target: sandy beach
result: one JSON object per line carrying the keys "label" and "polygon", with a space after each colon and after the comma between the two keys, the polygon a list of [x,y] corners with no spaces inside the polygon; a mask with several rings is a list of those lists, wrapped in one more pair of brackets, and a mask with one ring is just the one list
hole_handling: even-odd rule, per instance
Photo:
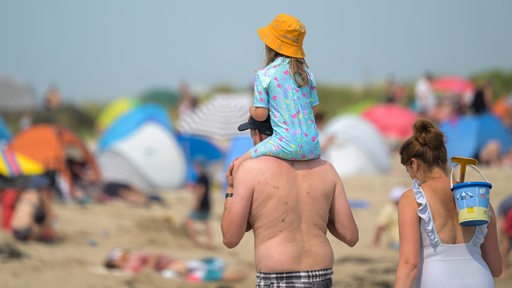
{"label": "sandy beach", "polygon": [[[253,262],[253,236],[249,232],[237,248],[229,250],[223,246],[220,229],[220,221],[223,205],[223,195],[219,188],[213,192],[214,212],[212,219],[214,228],[215,248],[211,250],[198,247],[186,236],[183,226],[183,222],[191,204],[192,196],[186,189],[174,191],[165,191],[162,195],[168,201],[169,207],[154,205],[147,207],[133,207],[126,203],[90,204],[83,206],[73,203],[56,205],[59,221],[55,224],[63,240],[55,244],[46,244],[34,242],[22,243],[13,241],[10,235],[4,232],[0,234],[0,279],[2,288],[67,287],[79,288],[94,287],[135,287],[139,288],[152,287],[254,287],[255,277]],[[343,178],[349,199],[355,203],[366,203],[368,207],[352,208],[359,228],[360,241],[355,247],[350,248],[330,237],[335,254],[334,279],[334,287],[392,287],[398,257],[398,253],[383,246],[376,248],[371,245],[377,215],[380,208],[388,199],[389,190],[398,185],[409,186],[411,182],[398,160],[397,156],[393,155],[391,171],[385,174],[373,175],[361,175]],[[109,250],[115,247],[120,247],[150,251],[164,252],[182,258],[198,258],[210,256],[222,257],[229,265],[246,267],[251,273],[245,281],[233,284],[220,282],[208,283],[190,283],[178,278],[167,278],[150,271],[135,275],[127,275],[109,272],[102,268],[102,263]],[[511,171],[495,168],[479,167],[492,185],[491,202],[495,207],[507,194],[512,192],[509,186]],[[496,279],[496,287],[512,287],[512,276]]]}

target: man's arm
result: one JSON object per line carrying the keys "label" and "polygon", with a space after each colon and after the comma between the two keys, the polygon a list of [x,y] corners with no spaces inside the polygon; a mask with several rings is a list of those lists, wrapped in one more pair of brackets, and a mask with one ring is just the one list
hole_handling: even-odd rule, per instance
{"label": "man's arm", "polygon": [[228,194],[233,192],[232,196],[226,198],[221,223],[221,228],[223,236],[223,243],[228,248],[233,248],[237,246],[250,226],[248,226],[248,220],[252,199],[253,188],[251,178],[249,174],[250,170],[248,161],[244,161],[237,172],[235,181],[234,182],[232,173],[233,169],[233,164],[232,162],[226,174],[227,186],[227,196],[232,194]]}
{"label": "man's arm", "polygon": [[336,177],[335,193],[331,204],[329,216],[328,228],[332,235],[352,248],[357,243],[359,239],[357,226],[347,199],[343,184],[337,173],[333,173],[332,177]]}

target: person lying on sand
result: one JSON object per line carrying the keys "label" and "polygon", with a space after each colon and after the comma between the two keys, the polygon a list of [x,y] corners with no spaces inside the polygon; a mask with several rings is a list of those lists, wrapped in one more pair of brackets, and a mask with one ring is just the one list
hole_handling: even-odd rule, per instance
{"label": "person lying on sand", "polygon": [[127,249],[119,248],[114,248],[108,254],[103,265],[109,269],[117,269],[128,273],[133,274],[149,270],[155,271],[165,277],[181,277],[191,282],[227,281],[230,282],[241,281],[247,277],[249,271],[240,269],[232,270],[227,269],[225,261],[221,258],[213,257],[198,259],[188,259],[190,260],[181,259],[162,253],[153,253],[142,251],[131,251]]}

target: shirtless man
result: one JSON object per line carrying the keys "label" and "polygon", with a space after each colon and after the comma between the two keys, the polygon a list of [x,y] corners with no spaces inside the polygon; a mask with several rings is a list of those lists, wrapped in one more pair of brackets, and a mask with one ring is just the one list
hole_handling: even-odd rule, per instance
{"label": "shirtless man", "polygon": [[[254,234],[255,260],[257,275],[256,287],[266,287],[271,284],[292,285],[314,283],[320,287],[332,287],[332,280],[334,257],[331,245],[326,235],[327,231],[350,247],[354,246],[359,241],[358,230],[349,205],[341,179],[332,165],[321,159],[302,161],[291,161],[267,156],[244,161],[237,170],[235,178],[232,174],[233,163],[226,174],[228,185],[224,210],[221,225],[224,245],[230,249],[237,246],[246,232],[252,229]],[[252,139],[255,144],[266,138],[273,131],[269,122],[258,122],[251,118],[248,122],[238,126],[240,131],[250,129]]]}

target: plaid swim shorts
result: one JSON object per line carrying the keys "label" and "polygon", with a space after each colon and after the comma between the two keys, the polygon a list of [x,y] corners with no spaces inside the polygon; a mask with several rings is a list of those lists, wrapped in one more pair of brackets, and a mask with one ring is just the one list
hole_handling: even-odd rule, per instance
{"label": "plaid swim shorts", "polygon": [[327,269],[305,271],[270,273],[257,273],[256,288],[286,288],[290,287],[295,288],[328,288],[332,287],[332,280],[333,270],[330,268]]}

